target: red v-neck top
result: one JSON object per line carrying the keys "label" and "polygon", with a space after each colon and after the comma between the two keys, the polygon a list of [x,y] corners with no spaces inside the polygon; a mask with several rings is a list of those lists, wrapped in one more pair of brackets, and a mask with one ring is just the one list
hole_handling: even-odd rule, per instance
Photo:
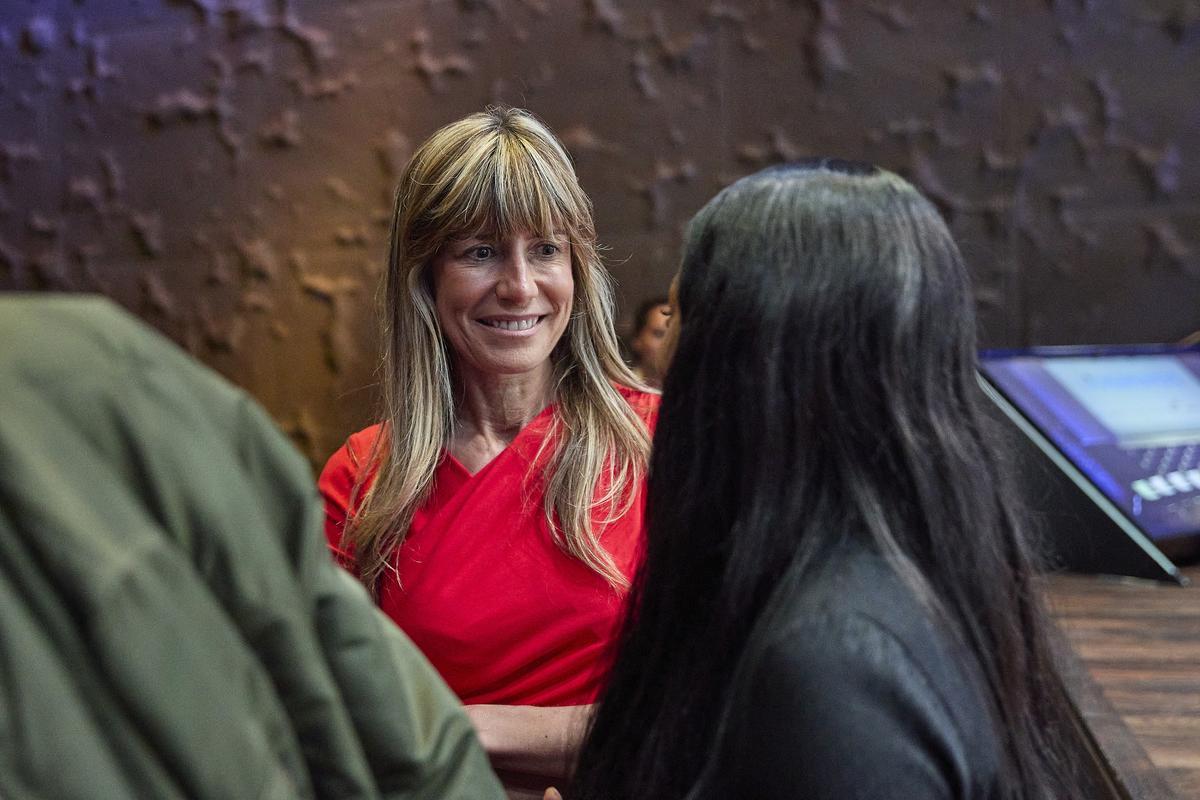
{"label": "red v-neck top", "polygon": [[[535,463],[553,422],[554,406],[548,406],[498,455],[473,476],[448,452],[438,466],[431,496],[415,515],[408,535],[393,558],[396,573],[385,576],[378,604],[420,648],[463,702],[553,706],[593,703],[602,677],[602,658],[615,631],[623,599],[603,578],[556,547],[544,518],[542,470],[548,451]],[[381,429],[377,424],[353,435],[329,460],[318,481],[327,506],[326,533],[332,550],[343,566],[350,566],[354,555],[341,541],[352,489]],[[630,578],[640,551],[644,497],[639,485],[632,507],[622,518],[601,527],[601,541]],[[620,387],[621,392],[652,432],[657,416],[658,396]]]}

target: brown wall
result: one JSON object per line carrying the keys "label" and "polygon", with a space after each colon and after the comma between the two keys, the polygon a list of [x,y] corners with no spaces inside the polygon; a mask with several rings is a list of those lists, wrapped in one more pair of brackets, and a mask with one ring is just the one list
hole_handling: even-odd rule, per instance
{"label": "brown wall", "polygon": [[98,291],[112,296],[257,396],[317,461],[370,416],[375,350],[371,306],[382,257],[392,183],[412,147],[436,127],[494,101],[531,108],[560,132],[574,154],[626,305],[664,289],[675,267],[681,223],[721,185],[766,163],[813,153],[875,160],[910,177],[944,208],[973,268],[986,344],[1171,340],[1200,326],[1200,3],[1075,1],[643,2],[611,0],[7,0],[0,5],[0,289]]}

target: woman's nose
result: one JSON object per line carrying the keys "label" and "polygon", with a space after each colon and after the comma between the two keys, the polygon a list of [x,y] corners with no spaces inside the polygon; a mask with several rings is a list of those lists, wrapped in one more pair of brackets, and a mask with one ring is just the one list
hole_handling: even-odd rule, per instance
{"label": "woman's nose", "polygon": [[516,304],[523,304],[533,299],[537,292],[537,288],[531,274],[530,267],[526,255],[521,252],[516,252],[505,260],[502,273],[496,287],[497,296],[504,301]]}

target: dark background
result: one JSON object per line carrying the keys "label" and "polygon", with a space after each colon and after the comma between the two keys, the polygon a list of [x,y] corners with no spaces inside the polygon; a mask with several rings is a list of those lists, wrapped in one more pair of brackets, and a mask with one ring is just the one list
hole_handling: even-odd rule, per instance
{"label": "dark background", "polygon": [[596,207],[600,234],[623,294],[624,324],[641,298],[664,290],[675,268],[681,225],[719,187],[770,162],[817,154],[869,159],[906,175],[937,201],[950,221],[974,273],[985,345],[1173,340],[1200,326],[1200,2],[998,1],[635,2],[628,0],[1,0],[0,5],[0,290],[103,291],[258,397],[316,463],[371,417],[376,352],[373,313],[393,183],[412,148],[438,126],[494,102],[528,107],[565,139]]}

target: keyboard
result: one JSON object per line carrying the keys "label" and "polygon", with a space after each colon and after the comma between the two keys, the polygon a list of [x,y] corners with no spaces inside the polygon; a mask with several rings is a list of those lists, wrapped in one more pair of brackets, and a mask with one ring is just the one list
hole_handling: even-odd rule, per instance
{"label": "keyboard", "polygon": [[1131,489],[1146,501],[1153,501],[1177,495],[1200,491],[1200,442],[1189,442],[1167,447],[1142,448],[1131,453],[1137,461],[1143,476],[1131,482]]}

